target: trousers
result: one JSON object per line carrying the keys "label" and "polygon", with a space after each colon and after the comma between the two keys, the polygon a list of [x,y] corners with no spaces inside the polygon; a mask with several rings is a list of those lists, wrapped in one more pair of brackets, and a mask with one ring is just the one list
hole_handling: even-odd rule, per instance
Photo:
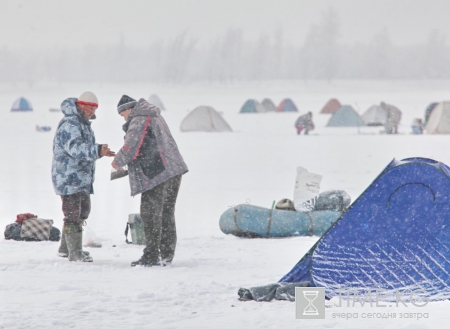
{"label": "trousers", "polygon": [[87,219],[89,215],[91,210],[91,206],[90,195],[85,192],[79,192],[74,194],[68,195],[61,195],[62,203],[62,209],[64,216],[64,224],[81,224]]}
{"label": "trousers", "polygon": [[143,192],[141,196],[140,212],[143,223],[146,242],[143,258],[148,261],[155,262],[159,260],[159,256],[163,260],[171,262],[174,256],[177,240],[175,217],[175,206],[181,182],[181,175],[178,175],[159,185],[150,190]]}
{"label": "trousers", "polygon": [[64,254],[69,254],[69,251],[66,240],[66,234],[78,233],[82,233],[82,226],[84,222],[88,217],[90,213],[91,207],[90,195],[85,192],[79,192],[74,194],[68,195],[61,195],[62,205],[62,209],[64,216],[64,223],[61,235],[61,241],[60,246],[58,252]]}

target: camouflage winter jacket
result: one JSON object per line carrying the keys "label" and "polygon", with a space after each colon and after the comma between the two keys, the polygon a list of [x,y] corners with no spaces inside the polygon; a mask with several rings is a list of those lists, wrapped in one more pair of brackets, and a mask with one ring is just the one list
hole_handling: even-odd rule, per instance
{"label": "camouflage winter jacket", "polygon": [[144,99],[140,99],[130,114],[127,121],[123,126],[123,130],[126,132],[124,145],[116,155],[114,161],[119,167],[128,166],[131,194],[133,196],[151,189],[175,176],[187,173],[188,169],[182,157],[167,125],[164,119],[160,114],[160,109],[154,105],[150,104]]}
{"label": "camouflage winter jacket", "polygon": [[60,105],[64,116],[57,127],[53,143],[52,179],[55,192],[59,195],[69,195],[84,191],[90,194],[93,194],[93,186],[95,170],[95,161],[100,158],[99,151],[99,144],[96,144],[93,130],[91,128],[91,122],[83,117],[76,107],[76,98],[68,98]]}

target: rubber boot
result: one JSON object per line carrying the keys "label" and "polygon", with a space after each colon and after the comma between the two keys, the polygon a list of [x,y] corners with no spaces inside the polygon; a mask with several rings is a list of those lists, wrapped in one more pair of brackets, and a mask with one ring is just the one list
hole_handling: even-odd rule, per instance
{"label": "rubber boot", "polygon": [[[58,250],[58,256],[60,257],[67,258],[69,255],[69,251],[67,245],[66,238],[66,234],[63,228],[61,235],[61,242],[60,246]],[[85,256],[89,256],[91,254],[87,251],[82,251]]]}
{"label": "rubber boot", "polygon": [[69,252],[69,256],[68,257],[69,261],[71,261],[93,262],[93,261],[92,257],[84,254],[82,250],[82,232],[79,232],[75,233],[66,233],[66,241]]}
{"label": "rubber boot", "polygon": [[62,229],[61,239],[60,248],[59,246],[58,252],[58,256],[63,257],[68,257],[69,252],[67,246],[65,235],[64,229],[63,231]]}

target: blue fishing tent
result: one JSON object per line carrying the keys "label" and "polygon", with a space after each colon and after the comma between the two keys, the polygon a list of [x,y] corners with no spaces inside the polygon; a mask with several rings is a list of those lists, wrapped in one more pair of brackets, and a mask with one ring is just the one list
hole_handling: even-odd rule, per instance
{"label": "blue fishing tent", "polygon": [[325,287],[326,295],[330,297],[337,296],[339,290],[369,291],[377,289],[411,291],[430,300],[441,300],[450,298],[450,168],[444,164],[430,159],[420,158],[411,158],[398,161],[394,159],[365,191],[304,256],[279,282],[307,282],[312,286]]}
{"label": "blue fishing tent", "polygon": [[294,102],[289,98],[287,98],[283,100],[282,101],[278,106],[276,110],[276,112],[298,112],[298,109]]}
{"label": "blue fishing tent", "polygon": [[257,101],[253,99],[248,99],[243,105],[240,110],[240,113],[260,113],[265,112],[265,108]]}
{"label": "blue fishing tent", "polygon": [[362,126],[366,126],[363,120],[353,107],[349,105],[343,105],[331,116],[326,126],[331,127],[341,127]]}
{"label": "blue fishing tent", "polygon": [[31,104],[26,98],[22,97],[20,97],[14,102],[11,108],[11,111],[15,112],[32,111],[33,111],[32,105]]}

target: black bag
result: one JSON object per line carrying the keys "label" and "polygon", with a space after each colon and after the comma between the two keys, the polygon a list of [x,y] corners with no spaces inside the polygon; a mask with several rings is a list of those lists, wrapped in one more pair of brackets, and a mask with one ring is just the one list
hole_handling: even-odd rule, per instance
{"label": "black bag", "polygon": [[347,209],[351,202],[351,198],[345,191],[341,190],[331,190],[320,193],[317,199],[314,208],[315,211],[320,210],[331,210],[343,212]]}
{"label": "black bag", "polygon": [[[21,235],[22,224],[14,222],[15,223],[8,224],[5,229],[4,235],[6,240],[27,241],[41,241],[34,238],[22,238]],[[59,229],[53,226],[52,227],[50,231],[49,240],[50,241],[59,241],[61,237],[61,233]]]}

